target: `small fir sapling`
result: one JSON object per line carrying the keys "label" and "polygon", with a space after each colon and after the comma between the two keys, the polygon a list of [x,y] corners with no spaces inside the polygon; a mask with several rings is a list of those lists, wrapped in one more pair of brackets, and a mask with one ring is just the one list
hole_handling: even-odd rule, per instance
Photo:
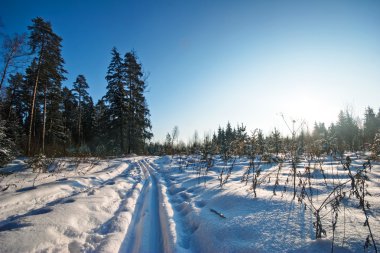
{"label": "small fir sapling", "polygon": [[257,145],[256,138],[257,128],[253,133],[252,131],[252,136],[248,138],[247,138],[245,146],[245,153],[249,159],[249,165],[246,169],[241,179],[241,182],[245,182],[245,185],[249,184],[248,183],[249,177],[251,173],[251,169],[253,175],[254,167],[254,161],[256,157],[256,151]]}
{"label": "small fir sapling", "polygon": [[52,163],[53,160],[51,159],[46,158],[46,156],[41,153],[37,155],[36,155],[28,160],[29,169],[30,168],[31,168],[34,174],[35,172],[36,174],[33,180],[33,187],[35,187],[35,183],[38,177],[41,173],[45,173],[48,172],[49,167]]}

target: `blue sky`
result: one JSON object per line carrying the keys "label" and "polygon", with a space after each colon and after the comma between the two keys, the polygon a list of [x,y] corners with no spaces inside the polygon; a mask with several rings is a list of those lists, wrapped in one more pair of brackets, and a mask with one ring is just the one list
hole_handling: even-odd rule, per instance
{"label": "blue sky", "polygon": [[135,49],[148,79],[149,91],[146,95],[150,109],[155,140],[161,140],[176,124],[180,129],[180,138],[187,141],[197,129],[200,136],[230,121],[233,125],[244,122],[249,131],[260,127],[268,134],[275,126],[286,133],[286,127],[280,115],[284,114],[287,119],[305,120],[312,129],[314,120],[329,123],[335,121],[340,110],[350,107],[357,116],[362,116],[367,105],[379,109],[380,79],[380,1],[273,1],[269,0],[245,1],[177,0],[147,1],[33,1],[2,0],[0,14],[6,33],[23,32],[34,17],[40,16],[52,23],[54,31],[63,38],[63,55],[69,75],[64,85],[71,86],[78,74],[84,74],[90,86],[90,93],[96,101],[106,93],[105,75],[110,59],[111,48],[115,46],[123,53]]}

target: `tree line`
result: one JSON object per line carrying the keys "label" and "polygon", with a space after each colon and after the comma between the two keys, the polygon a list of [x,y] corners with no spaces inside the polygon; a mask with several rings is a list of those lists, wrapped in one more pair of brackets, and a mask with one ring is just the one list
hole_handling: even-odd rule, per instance
{"label": "tree line", "polygon": [[259,155],[277,155],[281,153],[285,154],[296,147],[296,152],[300,154],[310,152],[311,149],[320,153],[332,154],[341,156],[346,151],[373,151],[374,155],[380,155],[380,109],[376,114],[373,108],[368,106],[365,110],[363,120],[355,118],[349,110],[342,110],[338,115],[337,121],[326,127],[325,123],[316,122],[310,132],[304,125],[299,127],[298,131],[290,129],[290,135],[284,135],[276,128],[269,134],[266,137],[261,129],[257,129],[249,133],[243,124],[232,127],[229,121],[225,127],[220,127],[211,135],[206,135],[202,141],[197,136],[187,143],[181,142],[175,142],[174,139],[178,139],[178,127],[175,127],[171,133],[167,133],[165,143],[150,143],[148,149],[150,153],[161,155],[166,154],[176,154],[207,153],[215,155],[218,154],[225,158],[235,155],[246,155],[250,141],[254,136],[256,149],[255,153]]}
{"label": "tree line", "polygon": [[89,85],[83,73],[78,75],[71,88],[61,86],[66,79],[67,72],[64,66],[65,62],[62,56],[62,38],[54,32],[51,23],[37,16],[28,27],[28,33],[4,36],[2,48],[2,62],[0,92],[0,162],[4,163],[17,154],[25,154],[29,156],[37,154],[44,154],[49,156],[91,154],[102,155],[116,155],[145,152],[145,142],[152,138],[149,109],[144,94],[146,90],[145,78],[142,69],[135,52],[128,52],[123,56],[114,47],[111,52],[111,61],[106,72],[107,92],[96,104],[88,93]]}

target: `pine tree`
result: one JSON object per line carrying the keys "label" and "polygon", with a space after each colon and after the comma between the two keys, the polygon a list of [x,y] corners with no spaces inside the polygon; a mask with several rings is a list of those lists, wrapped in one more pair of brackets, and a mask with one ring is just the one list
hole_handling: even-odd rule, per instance
{"label": "pine tree", "polygon": [[[77,135],[77,142],[80,147],[82,145],[84,140],[83,135],[83,112],[88,103],[90,103],[90,97],[87,91],[89,87],[85,78],[84,75],[78,75],[78,76],[73,86],[73,92],[74,92],[77,104]],[[92,98],[91,101],[92,103]]]}
{"label": "pine tree", "polygon": [[38,17],[32,20],[33,25],[28,27],[31,32],[29,39],[29,45],[35,57],[32,64],[35,69],[35,74],[33,82],[33,93],[31,102],[29,119],[28,142],[27,152],[30,156],[32,145],[32,131],[35,118],[35,110],[38,111],[38,107],[36,107],[36,101],[38,94],[38,87],[43,85],[43,91],[42,144],[42,152],[45,152],[45,140],[46,130],[49,114],[51,118],[49,119],[50,125],[49,132],[54,143],[57,136],[57,129],[64,126],[59,124],[62,118],[59,114],[59,105],[61,101],[53,101],[61,98],[61,82],[65,79],[64,75],[66,72],[63,67],[64,61],[61,55],[61,38],[53,32],[50,22],[46,22],[42,18]]}

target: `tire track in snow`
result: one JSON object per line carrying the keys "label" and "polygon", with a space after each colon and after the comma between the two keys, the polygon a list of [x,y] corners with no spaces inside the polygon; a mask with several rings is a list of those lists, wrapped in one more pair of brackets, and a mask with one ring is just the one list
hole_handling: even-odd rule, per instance
{"label": "tire track in snow", "polygon": [[145,162],[139,161],[138,164],[145,173],[144,173],[147,177],[138,199],[132,220],[131,225],[128,230],[126,237],[120,252],[169,252],[170,250],[165,248],[164,242],[167,236],[163,231],[160,216],[159,193],[157,180],[151,168]]}

